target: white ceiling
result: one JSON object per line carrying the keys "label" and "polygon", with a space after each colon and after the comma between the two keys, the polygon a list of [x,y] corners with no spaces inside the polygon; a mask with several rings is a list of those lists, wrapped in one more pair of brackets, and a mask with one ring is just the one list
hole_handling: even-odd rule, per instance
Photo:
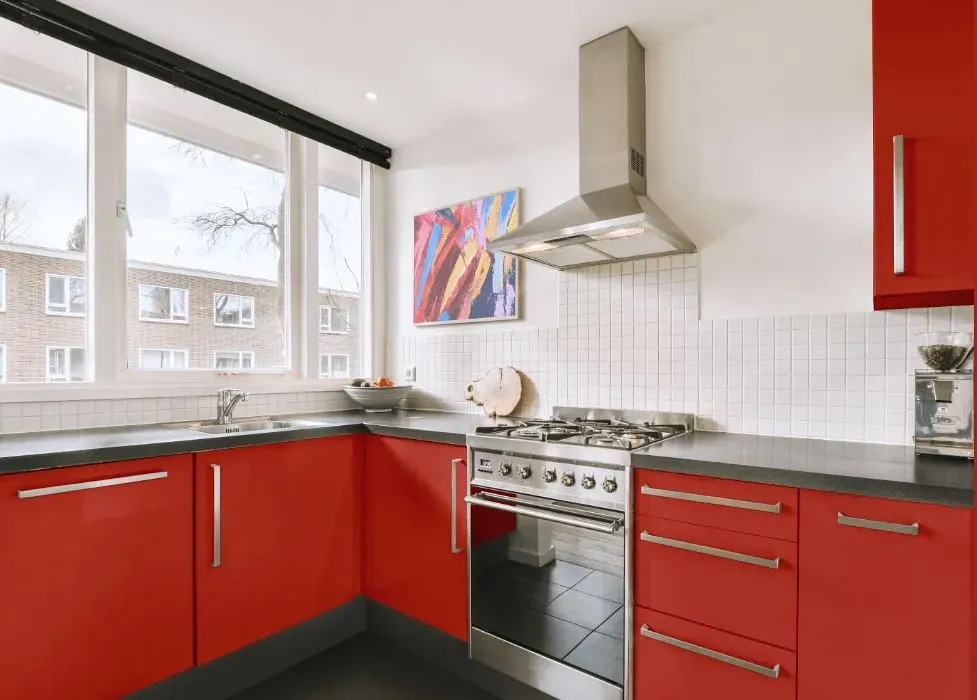
{"label": "white ceiling", "polygon": [[[461,0],[175,0],[164,2],[122,0],[66,0],[72,6],[395,148],[416,141],[449,125],[529,99],[555,82],[571,78],[576,70],[578,45],[627,24],[646,46],[756,0],[496,0],[490,3]],[[362,97],[365,90],[378,92],[381,100],[373,104]]]}

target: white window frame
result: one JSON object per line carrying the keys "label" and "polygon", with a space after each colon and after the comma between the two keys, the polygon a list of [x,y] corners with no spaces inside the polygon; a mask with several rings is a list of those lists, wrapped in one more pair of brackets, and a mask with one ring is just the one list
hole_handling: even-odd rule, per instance
{"label": "white window frame", "polygon": [[[249,372],[254,370],[255,364],[255,351],[218,350],[213,353],[214,359],[213,365],[215,370],[222,373],[233,372]],[[218,355],[236,355],[238,356],[238,361],[239,367],[235,368],[218,368],[217,363]],[[250,356],[250,368],[243,368],[243,361],[245,356]]]}
{"label": "white window frame", "polygon": [[7,272],[5,268],[0,268],[0,312],[6,312],[7,288]]}
{"label": "white window frame", "polygon": [[[247,295],[233,293],[215,292],[213,296],[213,326],[218,327],[254,329],[256,320],[255,297]],[[250,300],[251,306],[251,315],[250,322],[245,322],[243,318],[243,305],[241,308],[241,323],[227,323],[218,321],[218,316],[217,301],[219,297],[236,298],[241,301],[246,300]]]}
{"label": "white window frame", "polygon": [[[171,324],[189,325],[190,301],[189,291],[187,288],[175,287],[165,285],[147,284],[139,283],[137,293],[138,297],[137,301],[138,317],[139,322]],[[167,289],[170,294],[170,319],[160,319],[143,316],[141,304],[142,293],[144,288]],[[186,299],[186,318],[180,319],[174,319],[172,298],[173,292],[183,292]]]}
{"label": "white window frame", "polygon": [[[87,278],[75,275],[68,275],[56,273],[45,273],[45,311],[47,316],[55,316],[84,318],[87,314],[88,302],[88,289]],[[70,290],[72,280],[81,280],[85,285],[85,310],[81,312],[73,312],[69,309],[71,305]],[[53,279],[60,279],[64,281],[65,300],[64,311],[51,310],[51,305],[50,284]]]}
{"label": "white window frame", "polygon": [[[139,398],[206,395],[226,385],[225,371],[205,369],[167,371],[165,378],[129,365],[127,341],[129,298],[126,259],[126,176],[127,82],[126,69],[108,59],[88,55],[88,83],[74,93],[74,104],[88,107],[88,224],[84,273],[77,276],[86,280],[86,314],[56,313],[52,316],[84,317],[85,331],[86,382],[5,383],[0,390],[0,403],[43,400]],[[335,186],[332,182],[320,181],[318,144],[294,133],[284,133],[286,194],[286,293],[288,301],[287,369],[240,371],[235,384],[251,391],[278,392],[338,390],[343,380],[319,379],[319,315],[318,255],[319,249],[318,186]],[[372,274],[371,266],[383,264],[376,256],[373,230],[380,220],[385,172],[364,161],[360,165],[360,198],[362,230],[362,265],[357,330],[362,349],[358,356],[359,373],[375,375],[374,357],[381,357],[385,341],[382,322],[383,276]],[[45,277],[45,312],[49,288]],[[45,352],[45,376],[49,359]],[[67,370],[70,378],[70,353]]]}
{"label": "white window frame", "polygon": [[[81,346],[50,345],[45,347],[45,353],[44,357],[45,365],[45,383],[70,384],[80,384],[88,382],[88,374],[86,369],[86,376],[81,380],[71,380],[71,352],[77,350],[84,352],[86,357],[86,367],[88,363],[88,353],[86,348]],[[65,371],[64,375],[52,375],[50,368],[50,355],[53,350],[65,350]]]}
{"label": "white window frame", "polygon": [[[139,369],[143,371],[164,371],[168,372],[175,371],[182,371],[189,368],[189,351],[185,349],[151,348],[138,348],[138,359]],[[171,368],[148,368],[142,366],[142,352],[150,352],[169,353]],[[172,366],[174,357],[178,353],[182,354],[184,358],[184,368],[175,368]]]}
{"label": "white window frame", "polygon": [[[323,379],[347,379],[351,377],[350,367],[351,367],[350,361],[351,355],[344,353],[320,353],[319,358],[319,376]],[[338,357],[344,357],[346,360],[346,374],[340,376],[336,376],[333,371],[333,360]],[[329,358],[329,372],[322,372],[322,362],[324,358]]]}
{"label": "white window frame", "polygon": [[[325,305],[320,305],[320,314],[319,319],[320,333],[332,335],[349,335],[349,313],[350,309],[327,304]],[[345,330],[337,330],[333,328],[334,314],[334,310],[344,311],[346,314]],[[322,312],[327,311],[328,324],[323,325],[322,320]]]}

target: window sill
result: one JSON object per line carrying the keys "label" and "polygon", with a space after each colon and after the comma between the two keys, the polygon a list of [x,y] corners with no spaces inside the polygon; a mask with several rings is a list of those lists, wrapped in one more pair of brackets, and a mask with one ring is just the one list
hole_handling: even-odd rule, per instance
{"label": "window sill", "polygon": [[54,312],[50,311],[46,311],[45,315],[55,317],[85,318],[87,313]]}
{"label": "window sill", "polygon": [[348,336],[351,334],[347,331],[345,332],[343,331],[336,331],[324,330],[320,329],[320,333],[326,335]]}
{"label": "window sill", "polygon": [[231,328],[240,329],[253,330],[255,326],[253,325],[226,324],[214,322],[214,327],[225,328]]}
{"label": "window sill", "polygon": [[189,325],[189,320],[156,319],[144,318],[138,318],[139,322],[150,323],[154,323],[172,325]]}

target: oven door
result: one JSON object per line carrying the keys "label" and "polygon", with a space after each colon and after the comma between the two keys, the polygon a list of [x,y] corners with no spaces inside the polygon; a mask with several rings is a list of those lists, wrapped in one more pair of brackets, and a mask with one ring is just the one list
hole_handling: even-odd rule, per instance
{"label": "oven door", "polygon": [[515,493],[475,490],[465,499],[469,506],[469,533],[470,657],[560,700],[621,700],[624,696],[628,649],[626,630],[630,622],[626,576],[628,558],[625,513]]}

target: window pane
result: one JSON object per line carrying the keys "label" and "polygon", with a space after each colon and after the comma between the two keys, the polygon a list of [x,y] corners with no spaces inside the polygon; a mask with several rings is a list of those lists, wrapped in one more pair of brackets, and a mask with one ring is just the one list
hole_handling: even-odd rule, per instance
{"label": "window pane", "polygon": [[[86,274],[87,204],[87,54],[83,51],[0,18],[0,267],[5,271],[0,300],[0,341],[5,347],[5,378],[8,383],[43,382],[49,379],[52,359],[64,381],[68,378],[66,347],[85,348],[86,332],[84,294],[71,305],[68,277],[83,280]],[[54,291],[55,308],[48,310],[49,291]],[[75,374],[84,380],[84,362]],[[62,349],[50,357],[48,347]],[[51,283],[49,275],[56,275],[59,281]]]}
{"label": "window pane", "polygon": [[48,279],[48,310],[51,311],[57,310],[64,311],[67,307],[66,282],[66,278],[58,276],[50,276]]}
{"label": "window pane", "polygon": [[83,381],[85,377],[85,350],[82,348],[72,348],[70,351],[70,381]]}
{"label": "window pane", "polygon": [[177,369],[187,369],[187,351],[173,351],[172,362],[172,368]]}
{"label": "window pane", "polygon": [[320,355],[320,376],[324,378],[330,376],[330,355]]}
{"label": "window pane", "polygon": [[[287,322],[283,247],[285,133],[280,128],[130,70],[128,74],[127,185],[128,214],[131,232],[127,239],[129,324],[127,330],[131,365],[140,347],[189,348],[188,369],[287,369]],[[166,323],[139,323],[140,284],[170,288]],[[242,367],[241,350],[225,357],[234,348],[254,348],[249,365]]]}
{"label": "window pane", "polygon": [[[320,354],[347,356],[344,375],[368,373],[362,362],[361,323],[367,322],[360,303],[363,234],[361,225],[360,178],[361,162],[357,159],[320,144],[318,151],[319,169],[318,203],[319,213],[319,304],[328,310],[320,310],[320,331],[319,344]],[[334,362],[330,375],[336,376],[337,367]],[[320,363],[320,374],[325,374]],[[330,308],[331,318],[326,317]]]}
{"label": "window pane", "polygon": [[345,355],[334,355],[332,362],[332,377],[348,377],[349,375],[348,369],[349,357]]}
{"label": "window pane", "polygon": [[69,296],[69,312],[73,313],[84,314],[86,303],[86,284],[84,279],[72,277],[68,280]]}
{"label": "window pane", "polygon": [[66,375],[66,355],[67,349],[63,348],[48,348],[48,378],[52,380],[63,380]]}

